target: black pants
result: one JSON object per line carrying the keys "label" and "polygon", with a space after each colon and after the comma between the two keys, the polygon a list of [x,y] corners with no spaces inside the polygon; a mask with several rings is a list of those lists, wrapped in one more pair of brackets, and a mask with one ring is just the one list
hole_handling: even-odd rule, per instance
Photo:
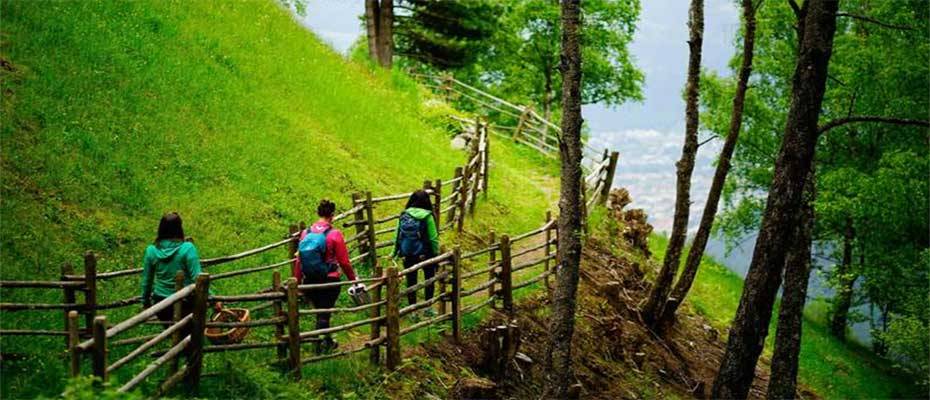
{"label": "black pants", "polygon": [[[426,257],[405,257],[403,262],[404,268],[408,268],[426,259]],[[436,272],[436,265],[434,264],[423,266],[424,278],[428,280],[434,277]],[[407,287],[411,287],[417,284],[418,280],[418,271],[414,271],[406,274]],[[433,299],[435,284],[429,284],[424,288],[425,298],[427,300]],[[416,303],[416,291],[413,291],[407,294],[408,304],[412,305]]]}
{"label": "black pants", "polygon": [[[314,308],[321,309],[334,308],[340,292],[340,286],[335,286],[329,288],[315,289],[309,290],[305,292],[306,298],[310,301]],[[326,277],[322,278],[310,276],[305,276],[303,280],[303,284],[317,284],[338,282],[340,278]],[[328,328],[330,324],[331,313],[322,313],[317,314],[316,325],[316,329]]]}
{"label": "black pants", "polygon": [[[174,307],[172,306],[160,311],[156,315],[159,320],[163,322],[173,322],[173,313]],[[180,299],[181,307],[181,319],[192,313],[192,302],[188,299]],[[180,330],[182,338],[190,334],[190,324],[189,324]],[[166,298],[156,295],[152,295],[152,304],[155,305]],[[163,327],[167,329],[167,325]]]}

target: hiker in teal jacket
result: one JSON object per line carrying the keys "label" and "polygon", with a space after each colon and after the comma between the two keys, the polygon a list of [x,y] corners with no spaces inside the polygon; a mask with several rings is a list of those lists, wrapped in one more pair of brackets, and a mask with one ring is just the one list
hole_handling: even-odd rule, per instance
{"label": "hiker in teal jacket", "polygon": [[[440,252],[438,231],[433,214],[433,209],[429,194],[422,189],[413,193],[408,200],[405,211],[401,215],[397,226],[393,257],[403,257],[403,267],[407,268],[427,259],[437,256]],[[435,276],[437,265],[428,265],[422,268],[426,281]],[[417,285],[418,272],[414,271],[406,274],[407,287]],[[434,283],[424,287],[425,300],[432,299],[434,292]],[[416,303],[416,291],[411,291],[407,296],[409,305]],[[427,315],[432,310],[427,309]]]}
{"label": "hiker in teal jacket", "polygon": [[[156,240],[146,248],[143,260],[143,270],[141,286],[142,301],[145,308],[157,303],[172,295],[175,291],[175,277],[178,271],[182,271],[184,275],[184,286],[192,284],[197,276],[202,272],[199,256],[196,248],[193,243],[184,241],[184,233],[181,217],[176,213],[168,213],[163,216],[160,222]],[[168,307],[157,314],[160,321],[173,321],[173,307]],[[182,314],[186,315],[191,312],[192,306],[187,298],[182,303]],[[218,301],[213,308],[218,311],[223,306]]]}

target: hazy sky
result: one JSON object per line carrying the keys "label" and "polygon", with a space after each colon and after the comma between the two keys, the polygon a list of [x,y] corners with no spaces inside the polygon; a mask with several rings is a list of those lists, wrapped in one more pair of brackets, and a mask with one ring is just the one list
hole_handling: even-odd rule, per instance
{"label": "hazy sky", "polygon": [[[637,66],[644,72],[646,80],[643,90],[644,102],[625,104],[613,110],[595,104],[583,108],[583,117],[591,128],[593,142],[599,147],[605,145],[620,152],[620,161],[615,184],[629,189],[634,200],[633,207],[643,207],[650,216],[650,221],[658,231],[670,230],[675,191],[675,162],[680,156],[684,132],[684,103],[681,95],[685,80],[688,54],[688,32],[687,23],[689,0],[644,0],[636,34],[631,50]],[[344,52],[363,32],[359,17],[364,11],[362,1],[310,0],[306,17],[301,18],[302,22],[338,51]],[[739,12],[733,0],[708,0],[705,4],[705,29],[702,66],[728,74],[727,64],[734,51],[733,41],[739,26]],[[700,148],[692,185],[692,226],[696,225],[713,173],[713,161],[720,146],[713,142]]]}

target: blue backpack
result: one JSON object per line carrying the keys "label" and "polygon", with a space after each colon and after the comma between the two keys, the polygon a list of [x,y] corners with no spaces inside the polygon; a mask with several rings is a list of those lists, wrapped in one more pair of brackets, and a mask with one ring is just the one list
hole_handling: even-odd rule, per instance
{"label": "blue backpack", "polygon": [[331,266],[325,262],[326,246],[326,237],[331,228],[321,233],[312,232],[308,229],[305,237],[299,242],[298,251],[301,263],[301,272],[306,277],[314,277],[318,279],[324,279],[331,270]]}
{"label": "blue backpack", "polygon": [[401,216],[399,221],[398,236],[399,249],[398,254],[405,257],[425,256],[427,252],[427,247],[425,244],[424,225],[424,221],[416,219],[405,211]]}

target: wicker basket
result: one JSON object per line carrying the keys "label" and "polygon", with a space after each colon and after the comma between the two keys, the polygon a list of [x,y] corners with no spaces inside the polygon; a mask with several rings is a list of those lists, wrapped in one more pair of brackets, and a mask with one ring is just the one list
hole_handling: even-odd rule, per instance
{"label": "wicker basket", "polygon": [[[211,327],[206,330],[206,336],[211,343],[216,344],[233,344],[242,342],[249,332],[251,328],[247,327],[224,328],[220,327]],[[236,308],[228,308],[222,310],[211,318],[211,322],[246,322],[250,320],[250,313],[248,309]]]}

